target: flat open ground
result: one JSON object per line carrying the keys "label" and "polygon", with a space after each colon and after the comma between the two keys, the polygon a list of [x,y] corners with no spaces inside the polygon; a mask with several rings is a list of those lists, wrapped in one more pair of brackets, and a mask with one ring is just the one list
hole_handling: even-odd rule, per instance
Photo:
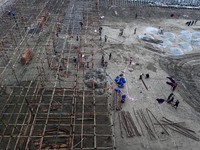
{"label": "flat open ground", "polygon": [[[148,115],[147,109],[151,111],[159,121],[164,119],[163,117],[167,118],[174,122],[178,122],[182,125],[190,129],[195,131],[197,137],[199,137],[200,132],[199,105],[199,61],[199,47],[193,47],[193,50],[177,56],[170,52],[168,48],[159,47],[158,44],[142,41],[137,36],[144,35],[146,27],[163,28],[165,32],[169,32],[177,34],[184,30],[187,30],[191,32],[198,32],[200,24],[198,21],[196,25],[190,26],[185,25],[186,21],[199,18],[199,13],[195,11],[170,9],[171,8],[151,8],[136,6],[138,7],[122,7],[119,5],[113,5],[104,13],[105,19],[103,22],[103,34],[108,36],[108,42],[104,44],[102,49],[107,57],[111,51],[112,57],[107,70],[108,75],[113,79],[123,71],[127,82],[124,89],[121,90],[128,95],[128,100],[122,106],[122,110],[129,111],[138,127],[144,134],[143,136],[137,136],[127,138],[126,132],[123,128],[123,124],[121,124],[124,138],[121,138],[121,131],[119,123],[118,111],[114,112],[115,116],[115,128],[117,148],[129,150],[137,149],[168,150],[177,150],[188,149],[195,150],[199,149],[199,142],[184,136],[170,129],[165,125],[170,134],[162,133],[164,129],[161,128],[153,117]],[[166,99],[172,91],[169,85],[166,84],[167,76],[172,76],[179,83],[175,91],[174,90],[175,99],[180,101],[180,106],[176,109],[166,102],[159,104],[155,99],[160,98]],[[155,134],[156,138],[152,139],[148,129],[145,126],[139,115],[141,111],[148,118],[147,121],[150,125],[151,123],[150,117],[153,123],[152,130],[155,126]],[[149,79],[144,79],[148,89],[146,89],[139,77],[141,73],[145,74],[149,73],[150,77]],[[130,57],[133,57],[133,61],[132,65],[128,65]],[[120,29],[124,29],[123,36],[119,36]],[[169,16],[173,13],[177,15],[174,17]],[[139,118],[139,125],[137,121],[135,117]],[[137,28],[136,34],[134,34],[134,29]],[[134,115],[133,108],[136,112],[136,116]],[[135,14],[137,13],[137,19],[135,19]]]}

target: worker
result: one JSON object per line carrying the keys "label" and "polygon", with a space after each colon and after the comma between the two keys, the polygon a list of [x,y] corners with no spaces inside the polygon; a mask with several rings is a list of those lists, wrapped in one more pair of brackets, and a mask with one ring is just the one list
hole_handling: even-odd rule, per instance
{"label": "worker", "polygon": [[29,29],[28,28],[26,25],[24,28],[25,32]]}
{"label": "worker", "polygon": [[174,106],[176,110],[179,104],[179,101],[177,100],[173,106],[173,108]]}
{"label": "worker", "polygon": [[123,77],[124,76],[124,72],[123,72],[118,76]]}
{"label": "worker", "polygon": [[162,99],[158,98],[160,99],[155,99],[157,100],[159,104],[161,104],[166,100]]}
{"label": "worker", "polygon": [[56,37],[58,37],[58,32],[56,32]]}
{"label": "worker", "polygon": [[98,2],[95,2],[96,8],[97,10],[98,6]]}
{"label": "worker", "polygon": [[61,32],[61,23],[59,22],[57,22],[57,32]]}
{"label": "worker", "polygon": [[168,102],[169,104],[173,102],[174,98],[174,95],[173,95],[167,100],[167,104]]}
{"label": "worker", "polygon": [[195,21],[195,26],[198,20],[197,18]]}
{"label": "worker", "polygon": [[163,31],[165,30],[161,28],[160,30],[160,34],[162,34],[163,36],[164,32]]}
{"label": "worker", "polygon": [[117,88],[113,89],[117,92],[115,93],[121,93],[121,90]]}
{"label": "worker", "polygon": [[87,68],[89,68],[89,62],[87,62]]}
{"label": "worker", "polygon": [[195,23],[194,19],[191,24],[191,26]]}
{"label": "worker", "polygon": [[120,76],[118,76],[115,78],[115,82],[118,83],[120,79]]}
{"label": "worker", "polygon": [[124,88],[124,83],[126,82],[124,78],[120,78],[118,82],[117,83],[119,88]]}
{"label": "worker", "polygon": [[136,32],[137,28],[134,29],[134,34],[136,34]]}
{"label": "worker", "polygon": [[122,96],[121,103],[124,103],[126,99],[126,95],[124,93]]}
{"label": "worker", "polygon": [[172,93],[168,96],[167,101],[171,99],[171,97],[175,94]]}
{"label": "worker", "polygon": [[104,28],[100,27],[99,27],[99,33],[101,36],[102,30]]}
{"label": "worker", "polygon": [[9,10],[8,15],[11,16],[11,11],[10,12]]}
{"label": "worker", "polygon": [[129,65],[133,64],[132,63],[133,59],[131,56],[129,60]]}
{"label": "worker", "polygon": [[147,75],[144,77],[148,79],[150,76],[149,74],[145,74]]}
{"label": "worker", "polygon": [[104,61],[104,56],[103,54],[101,60]]}
{"label": "worker", "polygon": [[63,71],[63,67],[61,66],[59,66],[59,71]]}
{"label": "worker", "polygon": [[101,64],[104,68],[104,59],[105,61],[103,54],[101,60]]}
{"label": "worker", "polygon": [[110,52],[109,57],[109,61],[111,59],[112,55]]}
{"label": "worker", "polygon": [[136,20],[138,16],[136,12],[135,17]]}
{"label": "worker", "polygon": [[139,77],[139,80],[142,80],[143,78],[143,73],[141,73]]}
{"label": "worker", "polygon": [[104,67],[107,68],[108,64],[108,62],[106,60],[104,63]]}
{"label": "worker", "polygon": [[83,23],[84,22],[79,22],[79,23],[81,27],[82,30]]}
{"label": "worker", "polygon": [[78,35],[77,33],[76,39],[78,42],[79,39]]}
{"label": "worker", "polygon": [[173,78],[171,77],[166,77],[172,82],[167,82],[169,81],[165,82],[169,85],[171,85],[173,91],[176,89],[177,85],[177,84]]}
{"label": "worker", "polygon": [[105,42],[107,42],[107,38],[108,38],[105,34]]}
{"label": "worker", "polygon": [[191,22],[190,20],[188,23],[188,26],[190,26]]}
{"label": "worker", "polygon": [[73,60],[74,64],[76,64],[77,60],[75,56],[74,55]]}
{"label": "worker", "polygon": [[121,83],[126,83],[126,81],[124,77],[121,77],[120,80]]}
{"label": "worker", "polygon": [[15,19],[15,12],[13,10],[11,13],[14,19]]}
{"label": "worker", "polygon": [[175,83],[173,83],[172,87],[172,91],[174,91],[176,89],[177,85],[176,81]]}
{"label": "worker", "polygon": [[120,36],[122,36],[124,31],[124,29],[120,29],[119,37]]}
{"label": "worker", "polygon": [[55,47],[54,49],[54,53],[56,56],[58,52],[55,50]]}

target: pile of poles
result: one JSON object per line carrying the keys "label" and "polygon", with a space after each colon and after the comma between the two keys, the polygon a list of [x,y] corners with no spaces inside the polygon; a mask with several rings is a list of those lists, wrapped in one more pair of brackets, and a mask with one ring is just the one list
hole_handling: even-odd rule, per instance
{"label": "pile of poles", "polygon": [[113,94],[112,108],[112,109],[116,111],[120,111],[122,109],[121,96],[122,96],[121,93],[118,93],[114,91]]}
{"label": "pile of poles", "polygon": [[163,125],[168,126],[166,127],[173,131],[177,132],[187,137],[196,141],[199,141],[200,140],[197,136],[195,132],[195,131],[192,130],[187,128],[182,125],[180,124],[182,123],[176,123],[164,117],[163,118],[161,121],[163,122]]}
{"label": "pile of poles", "polygon": [[[162,137],[160,137],[160,132],[162,135],[166,135],[169,136],[170,135],[163,125],[160,122],[149,109],[146,109],[146,113],[141,109],[140,109],[135,112],[134,108],[133,110],[136,118],[139,118],[144,126],[145,127],[148,134],[151,140],[155,140]],[[155,128],[154,122],[156,122],[159,126],[160,124],[160,128],[159,130]],[[140,125],[140,126],[142,134],[144,135],[144,131],[141,125],[138,120],[138,124]],[[137,116],[136,114],[137,112]]]}
{"label": "pile of poles", "polygon": [[121,111],[118,113],[119,117],[120,124],[121,134],[122,138],[123,136],[122,130],[121,127],[122,129],[122,125],[127,135],[127,137],[140,136],[141,136],[140,132],[138,131],[137,127],[134,122],[131,116],[130,112],[126,111]]}
{"label": "pile of poles", "polygon": [[[200,141],[200,140],[196,133],[192,130],[183,126],[184,124],[184,122],[180,122],[176,123],[164,117],[160,120],[158,120],[150,110],[146,108],[146,110],[138,109],[140,110],[135,111],[133,107],[133,111],[135,118],[135,120],[134,121],[129,111],[125,111],[123,110],[118,112],[119,124],[120,129],[121,133],[121,137],[123,138],[123,128],[126,133],[127,137],[131,137],[145,135],[146,131],[149,136],[151,140],[154,140],[162,138],[162,136],[168,137],[172,136],[170,135],[167,129],[169,129],[173,131],[181,134],[187,137],[196,141]],[[140,127],[140,130],[138,130],[137,126]]]}

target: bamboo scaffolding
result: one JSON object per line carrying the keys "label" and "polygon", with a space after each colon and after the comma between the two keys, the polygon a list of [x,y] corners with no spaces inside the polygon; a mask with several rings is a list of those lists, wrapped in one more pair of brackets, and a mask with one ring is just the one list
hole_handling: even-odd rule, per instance
{"label": "bamboo scaffolding", "polygon": [[[24,40],[28,40],[27,39],[28,32],[27,32],[20,42],[19,44],[15,49],[13,53],[13,54],[17,54],[17,51],[22,44]],[[9,66],[11,66],[11,60],[13,59],[9,60],[9,61],[4,69],[0,75],[1,78],[2,75]],[[46,2],[44,6],[40,12],[39,11],[38,17],[44,9],[45,7],[49,2],[50,1]],[[18,59],[20,58],[21,54],[21,53],[17,56],[17,60],[16,58],[15,61],[14,60],[13,64],[16,64]],[[15,24],[14,26],[11,28],[14,28]],[[15,68],[13,67],[12,67],[13,69]],[[29,19],[31,19],[30,17]]]}
{"label": "bamboo scaffolding", "polygon": [[[9,149],[10,141],[11,143],[11,138],[9,138],[9,141],[6,149]],[[25,92],[28,93],[30,88],[30,87],[32,84],[32,82],[30,82],[28,90]],[[19,113],[16,118],[15,123],[16,124],[19,117]],[[19,112],[21,112],[23,105],[21,105]],[[25,98],[23,98],[23,103],[25,103]],[[12,131],[12,135],[14,132],[14,128]]]}
{"label": "bamboo scaffolding", "polygon": [[[8,116],[8,127],[12,130],[11,134],[5,133],[6,129],[4,130],[2,138],[8,138],[10,143],[6,144],[6,149],[10,148],[19,149],[44,149],[50,147],[56,146],[60,148],[77,149],[88,149],[92,147],[92,149],[111,149],[116,148],[113,133],[99,133],[103,128],[107,129],[113,126],[109,121],[99,125],[97,117],[102,117],[107,119],[109,112],[104,112],[96,108],[107,107],[108,103],[107,97],[99,95],[96,96],[94,82],[93,83],[93,89],[86,89],[84,81],[85,72],[93,68],[86,68],[85,64],[86,61],[79,62],[76,68],[71,67],[71,57],[77,56],[81,53],[88,57],[93,56],[94,52],[93,53],[94,44],[86,44],[87,36],[90,29],[89,21],[92,17],[97,16],[99,12],[95,10],[93,5],[89,4],[91,3],[95,4],[95,1],[88,1],[80,0],[84,4],[81,9],[76,12],[77,7],[76,6],[77,0],[74,0],[74,8],[72,8],[71,16],[68,21],[72,22],[64,29],[71,30],[73,36],[76,34],[78,28],[74,26],[79,20],[75,18],[76,13],[85,13],[86,16],[84,24],[85,26],[80,34],[80,38],[78,49],[77,51],[72,51],[75,45],[73,40],[69,41],[66,37],[60,54],[54,60],[53,53],[48,51],[52,46],[52,42],[51,35],[48,34],[45,38],[45,43],[40,41],[46,33],[45,32],[53,31],[58,18],[64,17],[63,12],[65,6],[66,8],[66,1],[53,0],[53,1],[46,0],[45,2],[41,2],[41,7],[37,8],[38,12],[35,16],[39,17],[46,10],[50,9],[58,14],[51,15],[48,24],[53,24],[47,28],[47,30],[38,35],[35,33],[28,35],[28,31],[24,31],[25,26],[30,26],[31,22],[36,19],[32,15],[29,19],[31,20],[21,21],[17,18],[12,22],[15,22],[8,38],[8,39],[15,48],[14,50],[4,47],[4,51],[8,51],[8,56],[3,56],[3,59],[9,58],[12,53],[15,53],[10,60],[5,60],[5,65],[0,75],[2,80],[6,77],[6,73],[13,70],[12,76],[16,75],[19,85],[9,85],[9,88],[18,89],[15,91],[13,90],[9,95],[3,110],[2,109],[0,115]],[[27,46],[32,47],[36,55],[33,61],[28,65],[23,66],[19,72],[17,71],[18,67],[17,62],[19,60],[21,52]],[[98,140],[103,140],[105,137],[113,140],[113,146],[110,147],[110,145],[102,147],[98,144]],[[64,66],[66,72],[71,71],[73,74],[66,80],[62,78],[59,68],[60,66]],[[93,138],[93,145],[86,147],[88,141],[88,137]],[[34,71],[27,73],[27,69],[32,65],[34,66]],[[53,72],[55,76],[52,78],[48,79],[49,72]],[[31,1],[33,10],[36,7],[36,1]],[[16,116],[16,120],[11,121],[11,116]],[[51,69],[55,62],[57,66],[55,69]],[[26,4],[23,4],[23,8],[27,5],[30,0],[27,0]],[[72,87],[63,87],[68,84],[71,85],[72,82]],[[55,1],[55,7],[49,6]],[[17,127],[21,133],[12,132],[17,130]],[[31,81],[24,78],[30,76]],[[92,131],[87,131],[87,128],[92,128]],[[53,143],[51,143],[51,138],[54,138]],[[62,63],[64,59],[66,59],[66,63]],[[12,111],[7,108],[14,108]],[[23,16],[28,18],[28,14]],[[64,142],[60,139],[65,139],[65,144]],[[38,72],[35,72],[37,68],[38,65]],[[66,13],[70,12],[69,10],[64,12]],[[64,130],[68,130],[70,132],[65,132]],[[98,101],[103,98],[102,102]],[[17,100],[13,101],[17,96]],[[21,32],[18,34],[14,32]],[[14,111],[15,107],[18,109]],[[17,26],[16,30],[13,29]],[[87,108],[91,106],[89,110]],[[91,8],[93,9],[91,13]]]}

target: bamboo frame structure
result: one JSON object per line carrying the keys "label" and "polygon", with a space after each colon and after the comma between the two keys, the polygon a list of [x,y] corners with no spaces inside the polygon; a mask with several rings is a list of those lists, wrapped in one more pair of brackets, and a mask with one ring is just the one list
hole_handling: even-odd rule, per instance
{"label": "bamboo frame structure", "polygon": [[[90,42],[90,38],[98,39],[99,35],[92,32],[94,28],[98,29],[100,25],[99,16],[99,2],[89,0],[16,0],[11,6],[6,5],[4,13],[0,16],[3,21],[0,24],[1,40],[0,49],[1,53],[0,60],[0,82],[1,86],[0,91],[0,96],[2,104],[0,111],[0,147],[4,149],[86,149],[116,149],[113,133],[111,127],[110,115],[108,107],[108,99],[105,95],[97,95],[94,83],[92,88],[87,88],[85,84],[85,73],[89,70],[94,69],[95,62],[100,61],[93,58],[95,51],[99,47],[94,42]],[[35,55],[29,64],[21,65],[20,60],[21,56],[26,48],[31,48]],[[49,15],[45,21],[37,23],[46,11]],[[77,62],[75,65],[72,60],[73,56],[77,58]],[[15,11],[15,16],[8,15],[9,12]],[[85,25],[80,29],[80,21]],[[58,32],[58,26],[62,29]],[[86,58],[91,58],[89,62]],[[78,35],[78,40],[75,39]]]}

